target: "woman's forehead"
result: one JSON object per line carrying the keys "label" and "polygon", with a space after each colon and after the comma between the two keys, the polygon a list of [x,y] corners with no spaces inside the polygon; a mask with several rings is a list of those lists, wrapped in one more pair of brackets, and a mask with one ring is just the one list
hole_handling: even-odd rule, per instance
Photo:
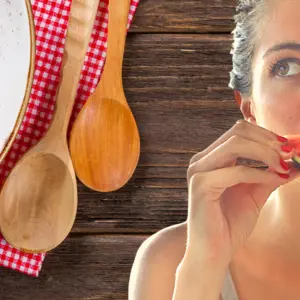
{"label": "woman's forehead", "polygon": [[259,56],[262,58],[268,50],[275,45],[292,42],[300,44],[300,0],[281,0],[279,1],[275,1],[269,10],[265,12],[264,19],[260,29]]}

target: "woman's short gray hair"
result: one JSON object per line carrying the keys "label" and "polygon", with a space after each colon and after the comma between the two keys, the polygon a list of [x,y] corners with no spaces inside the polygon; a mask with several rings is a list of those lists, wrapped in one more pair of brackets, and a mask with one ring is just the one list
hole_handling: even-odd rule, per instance
{"label": "woman's short gray hair", "polygon": [[233,42],[231,50],[233,67],[232,71],[230,73],[230,78],[229,87],[240,92],[243,95],[250,96],[252,92],[252,66],[256,43],[258,36],[258,30],[260,18],[261,17],[266,0],[239,0],[239,3],[236,8],[237,14],[233,17],[237,27],[232,31],[233,37]]}

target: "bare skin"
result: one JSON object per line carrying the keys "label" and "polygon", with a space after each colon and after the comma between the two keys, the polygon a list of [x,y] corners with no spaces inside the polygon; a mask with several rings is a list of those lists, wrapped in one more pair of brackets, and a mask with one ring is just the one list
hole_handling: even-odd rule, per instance
{"label": "bare skin", "polygon": [[[261,211],[255,227],[248,239],[238,249],[230,263],[230,269],[240,300],[299,300],[300,290],[299,280],[300,276],[300,179],[298,178],[277,188],[268,198]],[[290,134],[300,134],[300,50],[288,48],[273,52],[266,56],[266,51],[275,45],[288,42],[300,43],[300,0],[287,0],[285,1],[269,1],[271,5],[260,28],[260,34],[253,64],[253,84],[251,97],[242,97],[240,108],[245,120],[254,125],[260,126],[282,136]],[[171,300],[175,282],[174,273],[185,252],[187,222],[172,226],[150,238],[144,245],[146,249],[150,244],[148,258],[152,256],[152,265],[156,265],[155,274],[164,274],[164,283],[161,288],[165,290],[161,294],[157,291],[157,298],[154,294],[153,299],[162,300]],[[279,60],[280,64],[270,72],[271,66]],[[167,249],[172,248],[172,255],[168,255]],[[137,257],[135,267],[141,263]],[[159,280],[155,283],[159,290]],[[132,279],[137,271],[133,270]],[[288,58],[291,60],[281,61]]]}
{"label": "bare skin", "polygon": [[[256,299],[299,299],[300,291],[299,281],[300,275],[300,241],[299,237],[300,225],[300,182],[299,179],[282,186],[273,193],[263,209],[255,229],[245,245],[237,253],[231,264],[232,275],[238,290],[241,300]],[[293,0],[276,2],[272,8],[265,23],[262,27],[261,37],[259,41],[254,63],[252,96],[248,98],[243,98],[240,108],[245,120],[263,127],[280,135],[300,134],[300,50],[285,49],[271,53],[263,58],[265,52],[275,45],[288,42],[300,43],[299,27],[300,23],[300,2]],[[295,59],[299,61],[287,61],[280,64],[281,70],[275,69],[275,74],[270,74],[269,70],[273,63],[288,58]]]}

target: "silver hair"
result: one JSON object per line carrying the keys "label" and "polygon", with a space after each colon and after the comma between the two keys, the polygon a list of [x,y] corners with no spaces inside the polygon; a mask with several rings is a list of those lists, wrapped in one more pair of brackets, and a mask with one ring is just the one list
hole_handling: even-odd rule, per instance
{"label": "silver hair", "polygon": [[240,92],[243,95],[250,96],[252,92],[252,64],[256,46],[256,42],[258,39],[258,34],[260,19],[264,10],[264,5],[267,0],[239,0],[239,3],[236,8],[237,13],[234,17],[234,19],[236,26],[232,32],[233,36],[233,42],[231,50],[233,67],[230,73],[230,78],[229,87]]}

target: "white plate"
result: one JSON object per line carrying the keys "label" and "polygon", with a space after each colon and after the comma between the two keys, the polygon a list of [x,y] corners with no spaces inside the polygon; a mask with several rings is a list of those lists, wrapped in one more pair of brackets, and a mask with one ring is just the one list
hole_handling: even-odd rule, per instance
{"label": "white plate", "polygon": [[15,137],[23,118],[28,102],[32,84],[35,49],[33,23],[30,0],[0,0],[0,161],[2,160],[9,149]]}

